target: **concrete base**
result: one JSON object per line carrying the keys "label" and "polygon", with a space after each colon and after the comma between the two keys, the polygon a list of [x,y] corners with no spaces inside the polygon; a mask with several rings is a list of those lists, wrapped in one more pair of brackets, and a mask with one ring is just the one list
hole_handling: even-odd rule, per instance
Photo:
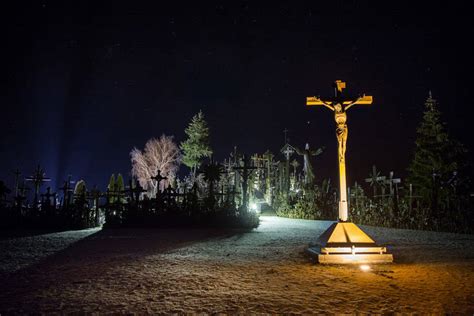
{"label": "concrete base", "polygon": [[387,249],[376,244],[374,240],[353,223],[347,222],[339,222],[331,225],[318,239],[316,245],[308,247],[307,252],[316,259],[319,263],[326,264],[349,264],[372,263],[389,263],[393,262],[393,256],[387,253]]}
{"label": "concrete base", "polygon": [[359,253],[353,254],[322,254],[320,251],[320,247],[311,247],[306,250],[310,255],[316,259],[318,263],[323,264],[370,264],[391,263],[393,262],[393,258],[392,254],[374,254],[376,253],[368,254]]}

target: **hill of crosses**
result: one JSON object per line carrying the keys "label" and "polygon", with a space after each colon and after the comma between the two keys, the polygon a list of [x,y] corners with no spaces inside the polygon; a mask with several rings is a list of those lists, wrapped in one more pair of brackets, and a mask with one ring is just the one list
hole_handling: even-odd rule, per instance
{"label": "hill of crosses", "polygon": [[359,107],[374,105],[370,110],[377,111],[377,100],[365,94],[352,98],[345,95],[346,83],[336,79],[332,98],[307,97],[306,104],[313,112],[331,110],[335,123],[335,141],[337,148],[338,182],[318,178],[318,156],[326,154],[326,149],[290,142],[287,128],[279,152],[244,153],[236,145],[225,159],[217,161],[210,146],[212,137],[204,112],[198,111],[185,130],[185,139],[179,144],[173,136],[164,135],[147,140],[143,148],[130,148],[130,171],[127,179],[120,173],[111,174],[107,187],[89,186],[87,180],[68,177],[60,188],[51,187],[47,171],[39,165],[31,174],[18,169],[12,172],[12,186],[0,181],[0,314],[57,313],[144,313],[148,314],[191,313],[354,313],[474,313],[474,249],[472,197],[464,146],[449,137],[442,122],[437,102],[430,93],[426,99],[423,117],[416,134],[416,146],[407,179],[396,177],[393,171],[383,173],[374,165],[365,178],[351,184],[347,183],[347,148],[351,146],[348,130],[348,114]]}

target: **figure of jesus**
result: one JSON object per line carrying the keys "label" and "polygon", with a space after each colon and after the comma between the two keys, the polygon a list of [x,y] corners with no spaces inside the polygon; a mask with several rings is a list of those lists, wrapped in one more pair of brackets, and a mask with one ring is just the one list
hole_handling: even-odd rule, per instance
{"label": "figure of jesus", "polygon": [[347,121],[347,116],[346,111],[357,102],[354,102],[349,104],[344,107],[341,103],[336,103],[333,105],[324,101],[323,105],[335,112],[334,113],[334,116],[337,127],[336,128],[336,134],[338,142],[338,156],[340,162],[344,161],[345,154],[346,150],[346,145],[348,134],[348,128],[346,123]]}
{"label": "figure of jesus", "polygon": [[345,156],[347,138],[348,136],[348,128],[346,123],[347,119],[347,116],[345,111],[340,103],[336,103],[333,108],[333,110],[335,113],[335,119],[337,126],[336,130],[336,134],[338,141],[338,151],[339,161],[343,161]]}

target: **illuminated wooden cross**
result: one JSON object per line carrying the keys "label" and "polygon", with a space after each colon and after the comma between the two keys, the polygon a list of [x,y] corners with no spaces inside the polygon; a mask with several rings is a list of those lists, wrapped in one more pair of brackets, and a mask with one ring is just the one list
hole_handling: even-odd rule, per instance
{"label": "illuminated wooden cross", "polygon": [[333,99],[327,100],[322,100],[318,97],[307,97],[306,106],[324,106],[334,112],[334,116],[336,124],[336,135],[338,143],[338,157],[340,186],[339,213],[339,221],[333,224],[324,232],[319,237],[315,246],[310,246],[307,250],[310,254],[316,256],[319,263],[349,264],[354,263],[388,263],[393,261],[393,256],[387,253],[387,249],[379,245],[356,225],[348,221],[348,207],[346,177],[345,156],[348,133],[347,120],[347,110],[353,106],[359,104],[372,104],[373,98],[370,96],[363,95],[353,100],[347,100],[343,98],[342,92],[346,87],[346,83],[338,80],[334,84],[335,91],[335,95]]}
{"label": "illuminated wooden cross", "polygon": [[348,221],[348,215],[347,192],[346,178],[345,156],[348,133],[347,120],[347,115],[346,113],[348,109],[357,104],[372,104],[372,96],[363,95],[354,100],[344,100],[342,96],[342,92],[346,87],[346,83],[340,80],[336,80],[334,85],[335,91],[335,95],[334,99],[328,100],[322,100],[318,97],[307,97],[306,105],[309,106],[322,105],[333,111],[336,124],[336,134],[338,142],[338,152],[339,170],[340,190],[339,213],[339,221]]}

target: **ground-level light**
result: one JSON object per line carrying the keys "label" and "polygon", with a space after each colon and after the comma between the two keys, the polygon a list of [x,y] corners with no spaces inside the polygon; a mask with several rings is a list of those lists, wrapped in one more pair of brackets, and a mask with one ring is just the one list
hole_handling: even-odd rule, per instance
{"label": "ground-level light", "polygon": [[364,271],[362,272],[367,272],[371,270],[371,267],[369,265],[365,264],[359,266],[360,270]]}
{"label": "ground-level light", "polygon": [[257,212],[258,210],[258,205],[255,203],[251,203],[250,206],[250,210],[254,212]]}

